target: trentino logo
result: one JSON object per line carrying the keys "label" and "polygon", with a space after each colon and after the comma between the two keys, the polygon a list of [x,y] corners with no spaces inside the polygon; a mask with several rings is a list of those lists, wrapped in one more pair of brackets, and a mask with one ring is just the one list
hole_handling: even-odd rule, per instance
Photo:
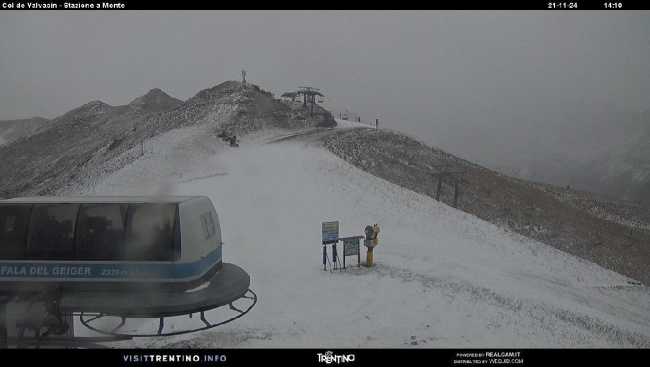
{"label": "trentino logo", "polygon": [[338,364],[351,362],[355,362],[355,354],[345,354],[335,355],[332,351],[328,351],[324,353],[317,353],[318,358],[318,362],[328,364],[328,365],[334,363]]}

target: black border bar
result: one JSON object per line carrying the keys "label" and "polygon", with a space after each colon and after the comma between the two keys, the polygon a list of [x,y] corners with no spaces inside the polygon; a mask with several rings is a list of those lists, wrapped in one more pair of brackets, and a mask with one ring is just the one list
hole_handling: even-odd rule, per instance
{"label": "black border bar", "polygon": [[151,349],[88,349],[66,350],[62,349],[14,350],[0,350],[0,357],[4,363],[19,361],[21,365],[32,365],[40,362],[47,363],[53,361],[66,366],[143,366],[147,365],[224,366],[264,366],[287,365],[312,366],[343,366],[347,367],[364,366],[406,365],[421,366],[500,366],[607,365],[642,365],[634,362],[648,361],[650,357],[650,349],[492,349],[486,348],[456,349],[322,349]]}
{"label": "black border bar", "polygon": [[[83,10],[87,11],[106,10],[233,10],[244,9],[248,6],[258,10],[287,10],[291,9],[314,10],[339,10],[346,9],[351,10],[368,8],[378,10],[396,10],[419,9],[444,10],[536,10],[559,11],[588,10],[618,11],[625,10],[650,10],[650,0],[621,0],[617,1],[593,0],[560,1],[548,0],[454,0],[405,2],[377,1],[370,2],[318,1],[277,1],[255,2],[233,1],[143,0],[119,0],[97,1],[71,0],[67,1],[19,0],[0,0],[0,11],[17,10]],[[51,4],[56,4],[55,8],[51,8]],[[66,3],[72,5],[66,7]]]}

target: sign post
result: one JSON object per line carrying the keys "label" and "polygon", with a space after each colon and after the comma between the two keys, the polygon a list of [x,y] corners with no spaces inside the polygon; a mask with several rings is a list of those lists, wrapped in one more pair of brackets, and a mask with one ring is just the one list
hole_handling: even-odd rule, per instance
{"label": "sign post", "polygon": [[360,266],[360,239],[364,237],[360,236],[353,236],[355,237],[340,238],[343,242],[344,253],[343,256],[343,268],[346,269],[346,256],[352,256],[356,255],[358,260],[358,266]]}
{"label": "sign post", "polygon": [[339,240],[339,221],[331,221],[329,222],[322,222],[322,235],[323,257],[323,262],[324,270],[328,270],[326,265],[327,261],[327,245],[332,244],[333,259],[334,263],[334,267],[336,267],[337,257],[336,244]]}
{"label": "sign post", "polygon": [[322,244],[328,244],[334,242],[338,242],[339,234],[339,221],[332,221],[330,222],[322,222]]}
{"label": "sign post", "polygon": [[[322,256],[323,266],[323,270],[327,270],[328,259],[327,254],[327,245],[332,244],[332,259],[334,263],[333,269],[346,269],[346,257],[351,256],[357,256],[357,265],[360,266],[360,259],[361,255],[360,244],[364,236],[339,237],[339,221],[331,221],[329,222],[322,222],[322,244],[323,252]],[[339,241],[343,241],[343,252],[342,256],[338,252],[337,245]],[[337,266],[340,256],[342,259],[342,267]]]}

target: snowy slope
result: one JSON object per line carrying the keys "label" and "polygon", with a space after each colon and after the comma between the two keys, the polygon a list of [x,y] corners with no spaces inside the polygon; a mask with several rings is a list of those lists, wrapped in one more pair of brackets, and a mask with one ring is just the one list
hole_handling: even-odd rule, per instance
{"label": "snowy slope", "polygon": [[337,122],[337,127],[345,128],[360,127],[368,128],[369,127],[373,127],[375,126],[359,122],[335,118],[336,124]]}
{"label": "snowy slope", "polygon": [[[219,213],[224,239],[224,259],[248,270],[260,301],[246,317],[211,331],[171,338],[135,340],[122,346],[259,347],[605,347],[650,347],[650,294],[646,288],[631,285],[628,278],[529,239],[505,231],[489,223],[361,171],[319,147],[297,142],[265,143],[272,140],[271,132],[243,138],[240,149],[227,147],[197,127],[173,130],[145,143],[145,155],[106,177],[66,193],[101,194],[151,194],[156,192],[209,195]],[[361,235],[366,224],[381,224],[380,246],[375,250],[375,268],[355,268],[342,273],[321,270],[320,223],[326,220],[341,220],[341,235]],[[177,326],[188,321],[179,318]]]}

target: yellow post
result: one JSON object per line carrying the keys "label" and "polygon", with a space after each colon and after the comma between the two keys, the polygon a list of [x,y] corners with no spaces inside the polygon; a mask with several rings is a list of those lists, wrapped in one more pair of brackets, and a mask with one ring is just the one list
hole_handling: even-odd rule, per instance
{"label": "yellow post", "polygon": [[378,235],[380,230],[378,224],[374,224],[373,227],[373,241],[372,239],[373,244],[373,248],[377,246],[378,244]]}
{"label": "yellow post", "polygon": [[373,248],[368,248],[367,251],[367,257],[366,266],[369,267],[373,266]]}
{"label": "yellow post", "polygon": [[371,246],[367,248],[367,256],[366,267],[370,267],[374,265],[373,258],[373,254],[374,246],[375,248],[378,244],[378,238],[379,228],[378,224],[374,224],[372,228],[373,228],[373,231],[371,239]]}

